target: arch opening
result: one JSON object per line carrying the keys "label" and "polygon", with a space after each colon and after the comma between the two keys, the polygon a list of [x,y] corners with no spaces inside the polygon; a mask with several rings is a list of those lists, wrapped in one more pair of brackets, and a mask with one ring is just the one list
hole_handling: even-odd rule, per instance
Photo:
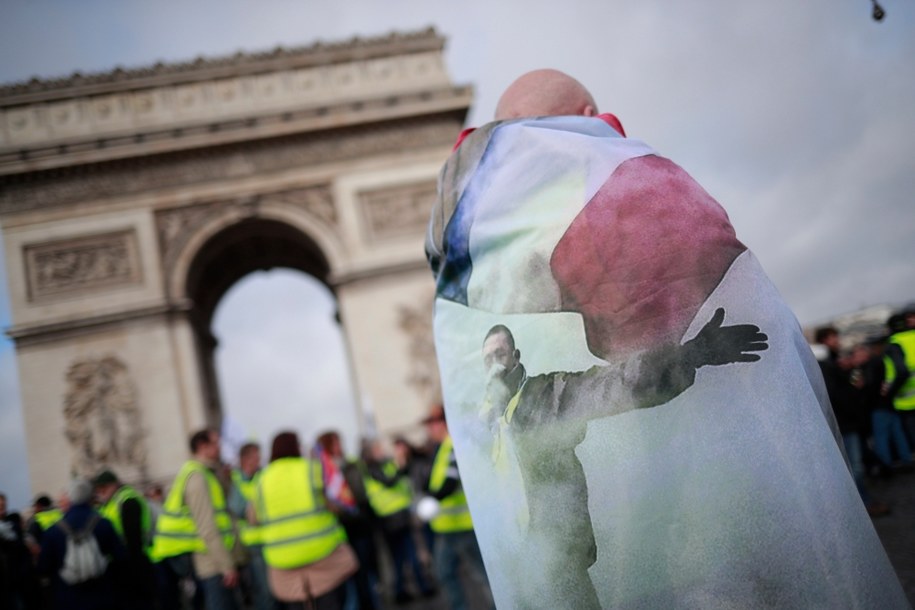
{"label": "arch opening", "polygon": [[330,290],[314,277],[289,268],[278,268],[265,272],[259,271],[249,274],[232,286],[219,303],[213,317],[212,332],[219,342],[214,354],[224,424],[224,447],[227,460],[234,459],[241,444],[253,438],[260,441],[266,459],[272,439],[279,430],[295,430],[305,446],[309,446],[319,433],[332,429],[340,433],[347,449],[357,449],[360,425],[342,330],[336,319],[337,302]]}
{"label": "arch opening", "polygon": [[[348,403],[352,424],[358,429],[359,421],[353,394],[352,373],[337,312],[336,296],[328,281],[330,265],[317,243],[299,229],[281,221],[249,217],[225,228],[209,238],[195,255],[186,275],[185,293],[192,303],[190,318],[196,341],[204,396],[205,417],[210,425],[236,430],[239,435],[256,436],[263,446],[265,456],[269,454],[268,430],[283,427],[299,431],[302,442],[307,444],[324,418],[308,416],[307,410],[322,408],[321,400],[311,399],[303,383],[326,384],[332,376],[338,400]],[[254,409],[262,421],[252,423],[247,410]],[[292,405],[301,410],[301,418],[292,418]],[[289,396],[286,403],[280,406],[283,393]],[[227,447],[239,442],[228,438]],[[321,337],[316,341],[301,338]],[[302,345],[293,344],[296,337]]]}

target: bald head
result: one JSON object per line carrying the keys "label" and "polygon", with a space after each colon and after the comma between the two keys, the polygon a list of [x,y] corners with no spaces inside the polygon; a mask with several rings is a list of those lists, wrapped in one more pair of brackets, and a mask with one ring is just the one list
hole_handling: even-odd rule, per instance
{"label": "bald head", "polygon": [[495,120],[503,120],[527,117],[569,115],[593,116],[597,115],[597,108],[593,98],[586,88],[575,79],[560,71],[549,69],[541,69],[526,73],[514,81],[505,91],[498,102],[495,115]]}

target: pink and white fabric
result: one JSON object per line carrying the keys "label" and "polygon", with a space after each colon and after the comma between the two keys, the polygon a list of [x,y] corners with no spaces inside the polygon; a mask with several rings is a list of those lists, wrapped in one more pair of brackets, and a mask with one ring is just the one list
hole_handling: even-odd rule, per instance
{"label": "pink and white fabric", "polygon": [[[474,523],[499,608],[540,607],[562,597],[553,566],[562,564],[549,535],[537,537],[530,504],[546,502],[523,478],[546,464],[525,464],[521,453],[512,469],[493,464],[491,429],[481,422],[481,409],[491,401],[481,351],[487,332],[498,324],[510,329],[528,381],[556,391],[541,404],[527,404],[523,389],[512,405],[534,422],[538,408],[578,412],[558,395],[573,383],[613,369],[614,390],[600,396],[625,397],[645,354],[688,343],[723,308],[726,325],[755,325],[769,337],[758,361],[699,367],[690,387],[652,408],[618,409],[580,421],[583,440],[573,448],[588,488],[579,501],[587,507],[598,552],[586,572],[602,608],[754,608],[759,607],[896,608],[909,606],[850,476],[820,372],[796,320],[750,251],[738,240],[723,208],[680,167],[596,117],[550,117],[491,123],[467,134],[442,169],[439,199],[433,210],[425,249],[436,279],[434,328],[446,413]],[[499,442],[531,442],[503,413]],[[575,421],[558,425],[567,440]]]}

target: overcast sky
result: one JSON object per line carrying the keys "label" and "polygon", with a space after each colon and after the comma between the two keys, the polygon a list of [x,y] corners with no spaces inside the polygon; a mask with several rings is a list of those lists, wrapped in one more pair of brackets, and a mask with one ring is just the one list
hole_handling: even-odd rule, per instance
{"label": "overcast sky", "polygon": [[[771,0],[767,2],[564,0],[439,1],[435,0],[194,0],[117,0],[4,0],[0,32],[0,82],[91,72],[273,48],[434,27],[447,38],[446,61],[454,82],[476,86],[475,102],[468,124],[488,122],[500,93],[520,72],[548,66],[569,72],[591,88],[602,111],[617,113],[630,136],[642,139],[687,169],[728,210],[739,237],[754,251],[803,324],[813,324],[866,305],[915,301],[915,4],[912,0],[880,0],[887,14],[882,24],[872,21],[870,0]],[[269,368],[276,372],[268,386],[221,381],[227,412],[243,421],[247,403],[259,398],[278,421],[303,401],[352,402],[328,292],[295,274],[274,272],[240,282],[221,305],[217,322],[221,378],[236,381],[250,361],[252,336]],[[21,466],[24,454],[14,360],[8,343],[0,352],[0,485],[19,507],[30,493]],[[267,327],[257,327],[246,311],[336,346],[319,393],[298,372],[323,349],[321,341],[279,342]],[[0,291],[0,324],[10,325],[5,280]],[[305,434],[313,434],[324,421],[309,420],[295,424]]]}

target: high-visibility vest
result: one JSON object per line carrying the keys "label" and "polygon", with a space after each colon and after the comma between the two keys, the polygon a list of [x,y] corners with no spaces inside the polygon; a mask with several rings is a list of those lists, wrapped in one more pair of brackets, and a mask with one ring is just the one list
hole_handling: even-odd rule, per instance
{"label": "high-visibility vest", "polygon": [[64,514],[59,508],[51,508],[34,514],[34,519],[41,529],[45,531],[63,518]]}
{"label": "high-visibility vest", "polygon": [[117,490],[108,501],[99,510],[100,514],[111,522],[120,537],[124,539],[123,525],[121,511],[122,504],[128,500],[134,500],[138,502],[141,512],[141,531],[143,547],[148,553],[152,540],[151,535],[151,514],[146,500],[130,486],[124,485]]}
{"label": "high-visibility vest", "polygon": [[[889,343],[898,345],[902,350],[906,367],[909,371],[910,375],[893,399],[895,410],[906,411],[915,410],[915,330],[908,330],[893,334],[889,339]],[[883,357],[886,371],[884,380],[888,383],[892,383],[897,374],[895,366],[889,357]]]}
{"label": "high-visibility vest", "polygon": [[[364,477],[365,487],[369,502],[375,514],[383,518],[409,508],[412,500],[412,493],[407,480],[402,477],[392,486],[388,487],[371,476],[368,471],[364,471]],[[382,465],[382,469],[385,475],[392,478],[397,474],[397,467],[390,461]]]}
{"label": "high-visibility vest", "polygon": [[[473,527],[469,509],[463,489],[460,488],[440,501],[438,514],[430,521],[430,528],[437,533],[452,533],[470,531]],[[429,487],[430,491],[436,492],[442,488],[445,482],[453,448],[453,439],[448,435],[439,447],[434,459],[430,476]]]}
{"label": "high-visibility vest", "polygon": [[[245,479],[241,471],[232,469],[232,481],[246,501],[253,506],[255,502],[257,485],[260,475],[260,471],[256,472],[249,480]],[[245,515],[241,515],[238,523],[240,540],[244,546],[249,547],[256,546],[262,544],[262,539],[260,527],[247,522]]]}
{"label": "high-visibility vest", "polygon": [[328,510],[323,493],[322,471],[320,462],[300,457],[280,458],[272,462],[262,471],[257,487],[255,507],[257,518],[260,524],[264,558],[267,564],[275,568],[288,569],[304,566],[315,562],[327,556],[346,540],[346,536],[335,515]]}
{"label": "high-visibility vest", "polygon": [[153,562],[190,552],[199,553],[207,553],[205,541],[200,537],[184,497],[187,480],[192,473],[200,473],[206,480],[215,517],[215,523],[222,536],[224,547],[229,550],[234,546],[235,538],[231,518],[227,510],[225,497],[222,487],[213,472],[203,464],[192,459],[183,465],[176,478],[163,506],[162,512],[158,517],[150,556]]}

